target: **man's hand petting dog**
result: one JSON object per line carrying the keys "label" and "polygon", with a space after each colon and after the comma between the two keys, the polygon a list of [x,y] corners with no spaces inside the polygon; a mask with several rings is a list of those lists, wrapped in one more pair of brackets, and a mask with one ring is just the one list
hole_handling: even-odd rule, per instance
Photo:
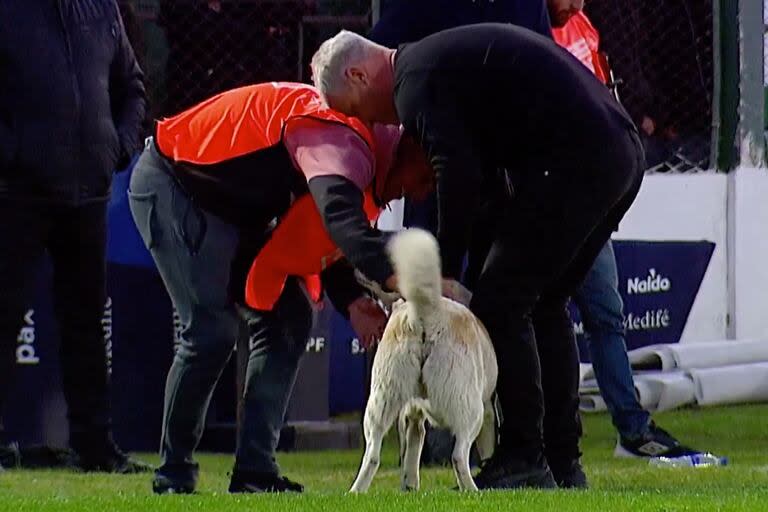
{"label": "man's hand petting dog", "polygon": [[468,307],[472,297],[472,293],[458,281],[450,278],[443,278],[442,283],[442,295],[463,305]]}
{"label": "man's hand petting dog", "polygon": [[366,350],[372,347],[382,336],[388,320],[387,315],[377,303],[372,299],[368,297],[360,297],[350,304],[348,308],[350,322],[361,343]]}

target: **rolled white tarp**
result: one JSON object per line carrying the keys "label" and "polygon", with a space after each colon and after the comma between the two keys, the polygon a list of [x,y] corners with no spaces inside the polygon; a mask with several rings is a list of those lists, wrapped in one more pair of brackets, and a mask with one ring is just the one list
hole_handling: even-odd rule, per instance
{"label": "rolled white tarp", "polygon": [[[742,341],[727,340],[709,342],[653,345],[629,351],[628,356],[632,367],[638,369],[655,369],[665,371],[681,369],[708,368],[751,363],[756,362],[768,362],[768,340],[756,340]],[[589,372],[585,377],[589,378]]]}
{"label": "rolled white tarp", "polygon": [[[628,357],[635,372],[633,376],[636,391],[643,408],[650,411],[663,411],[695,403],[699,405],[710,405],[768,401],[768,340],[728,341],[653,345],[629,351]],[[604,399],[600,395],[591,365],[580,365],[580,409],[585,412],[603,411],[607,409]]]}
{"label": "rolled white tarp", "polygon": [[734,365],[714,368],[692,369],[690,373],[694,386],[696,401],[699,405],[717,405],[768,401],[768,362],[761,362],[752,364]]}
{"label": "rolled white tarp", "polygon": [[[628,352],[628,356],[631,367],[635,370],[649,370],[670,371],[676,369],[675,359],[673,353],[669,348],[672,345],[666,344],[659,344],[642,347]],[[591,364],[580,364],[580,377],[582,382],[596,378]]]}
{"label": "rolled white tarp", "polygon": [[751,340],[749,341],[724,341],[700,343],[691,343],[671,345],[670,349],[675,360],[676,368],[691,369],[710,368],[759,362],[768,362],[768,340]]}
{"label": "rolled white tarp", "polygon": [[633,369],[648,370],[670,371],[676,368],[674,356],[670,348],[672,344],[660,344],[656,345],[652,345],[632,350],[628,352],[628,358]]}
{"label": "rolled white tarp", "polygon": [[655,411],[662,411],[674,409],[687,405],[695,403],[695,387],[691,377],[685,372],[679,371],[671,372],[645,372],[634,376],[635,387],[641,404],[646,410]]}
{"label": "rolled white tarp", "polygon": [[593,413],[607,411],[607,406],[602,396],[598,393],[591,393],[581,394],[580,392],[579,403],[579,407],[582,412]]}
{"label": "rolled white tarp", "polygon": [[[642,407],[650,411],[660,411],[673,409],[695,403],[694,383],[686,372],[676,371],[674,372],[645,372],[634,376],[635,391]],[[583,382],[580,388],[580,410],[584,412],[599,412],[607,410],[607,406],[599,391],[595,380],[591,379]]]}

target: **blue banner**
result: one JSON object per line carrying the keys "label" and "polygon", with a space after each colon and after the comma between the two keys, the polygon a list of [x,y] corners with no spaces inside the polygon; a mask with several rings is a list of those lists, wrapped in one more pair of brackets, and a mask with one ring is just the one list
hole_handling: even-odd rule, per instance
{"label": "blue banner", "polygon": [[[680,242],[676,241],[647,242],[643,241],[613,241],[614,249],[618,266],[619,290],[624,303],[626,345],[628,350],[659,343],[678,343],[681,336],[715,247],[714,243],[703,241]],[[572,302],[570,308],[582,362],[589,362],[588,341],[578,309]]]}

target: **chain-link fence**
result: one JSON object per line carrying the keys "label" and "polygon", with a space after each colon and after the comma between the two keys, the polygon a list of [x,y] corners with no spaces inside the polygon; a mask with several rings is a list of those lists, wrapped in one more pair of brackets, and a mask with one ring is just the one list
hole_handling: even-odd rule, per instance
{"label": "chain-link fence", "polygon": [[[121,0],[121,4],[127,28],[146,75],[153,117],[175,113],[221,91],[244,84],[274,80],[309,81],[309,59],[320,42],[343,27],[365,33],[370,26],[372,0]],[[601,42],[620,85],[620,97],[645,136],[650,170],[678,172],[711,168],[713,112],[714,54],[712,0],[587,0],[586,11],[601,34]]]}
{"label": "chain-link fence", "polygon": [[219,92],[246,84],[268,81],[309,81],[309,59],[320,42],[342,28],[366,32],[370,25],[370,0],[121,0],[120,4],[127,30],[145,72],[153,117],[175,113]]}
{"label": "chain-link fence", "polygon": [[640,128],[645,140],[650,171],[691,171],[707,169],[713,166],[710,161],[712,147],[714,62],[713,0],[587,0],[585,9],[601,36],[601,45],[607,54],[616,78],[621,81],[619,92],[622,101]]}

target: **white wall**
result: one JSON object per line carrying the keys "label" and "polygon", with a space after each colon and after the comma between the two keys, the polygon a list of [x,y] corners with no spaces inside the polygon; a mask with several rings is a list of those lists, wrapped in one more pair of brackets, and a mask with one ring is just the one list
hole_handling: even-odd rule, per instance
{"label": "white wall", "polygon": [[378,228],[384,231],[398,231],[402,229],[403,223],[404,205],[403,200],[396,200],[390,202],[385,210],[381,214],[377,222]]}
{"label": "white wall", "polygon": [[734,289],[734,319],[735,335],[736,339],[768,338],[768,169],[741,168],[734,171],[732,184],[734,188],[732,213],[733,217],[733,248],[734,260],[731,266]]}
{"label": "white wall", "polygon": [[694,174],[651,174],[646,176],[640,194],[627,214],[614,237],[618,239],[647,240],[711,241],[716,244],[713,255],[692,308],[681,338],[681,342],[710,341],[725,338],[728,293],[726,235],[727,231],[727,213],[726,209],[727,175],[714,173],[698,173]]}

